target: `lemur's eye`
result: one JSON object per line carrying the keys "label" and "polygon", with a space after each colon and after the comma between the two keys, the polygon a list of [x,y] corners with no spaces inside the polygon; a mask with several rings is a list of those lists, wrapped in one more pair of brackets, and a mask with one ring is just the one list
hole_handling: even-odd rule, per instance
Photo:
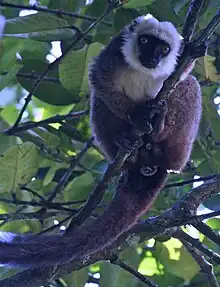
{"label": "lemur's eye", "polygon": [[169,46],[164,46],[163,45],[162,50],[163,55],[165,55],[169,53],[170,51],[170,50]]}
{"label": "lemur's eye", "polygon": [[148,36],[144,35],[143,34],[140,38],[140,40],[142,44],[146,44],[148,41]]}

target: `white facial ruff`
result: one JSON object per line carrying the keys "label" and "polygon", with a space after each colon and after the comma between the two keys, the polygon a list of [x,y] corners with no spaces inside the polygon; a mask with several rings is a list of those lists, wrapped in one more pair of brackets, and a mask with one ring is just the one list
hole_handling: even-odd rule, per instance
{"label": "white facial ruff", "polygon": [[[129,30],[129,26],[125,28],[124,33],[124,44],[122,47],[122,52],[127,62],[131,67],[144,73],[149,74],[155,78],[162,76],[163,77],[167,77],[172,74],[175,68],[177,62],[177,58],[181,43],[182,37],[171,22],[160,22],[150,14],[146,14],[148,15],[138,17],[135,24],[133,33]],[[166,42],[171,46],[171,50],[167,57],[163,58],[155,69],[148,69],[141,64],[138,58],[139,56],[139,51],[137,45],[137,39],[140,34],[145,34],[152,35]]]}

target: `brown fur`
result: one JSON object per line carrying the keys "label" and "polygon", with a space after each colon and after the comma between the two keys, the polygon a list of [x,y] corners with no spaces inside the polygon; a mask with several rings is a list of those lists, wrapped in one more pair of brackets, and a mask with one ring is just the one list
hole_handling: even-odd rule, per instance
{"label": "brown fur", "polygon": [[[139,150],[134,167],[124,172],[115,197],[103,214],[88,226],[83,226],[72,234],[61,236],[22,236],[5,233],[0,233],[0,264],[13,265],[24,267],[36,267],[67,263],[73,260],[85,259],[85,257],[103,249],[108,246],[124,232],[133,226],[141,215],[147,211],[166,182],[167,176],[167,170],[181,170],[189,158],[194,140],[198,129],[201,115],[201,95],[199,85],[194,77],[188,76],[183,82],[179,84],[168,100],[168,110],[163,129],[151,139],[153,146],[153,150],[148,152],[144,146]],[[121,51],[123,43],[122,33],[115,37],[102,52],[91,67],[89,78],[92,92],[91,99],[91,121],[93,133],[101,149],[106,155],[109,161],[113,161],[118,149],[113,140],[119,137],[125,132],[129,132],[133,127],[128,120],[129,113],[141,99],[147,102],[155,96],[155,92],[160,88],[163,80],[158,78],[153,84],[145,83],[143,77],[149,78],[141,73],[138,81],[137,73],[126,63]],[[157,172],[151,176],[143,176],[139,169],[142,165],[157,165]],[[149,140],[149,136],[144,136],[145,145]],[[133,92],[142,94],[132,96]],[[126,76],[129,83],[126,87]]]}
{"label": "brown fur", "polygon": [[[91,98],[91,122],[92,130],[98,145],[110,162],[116,155],[118,149],[114,140],[121,136],[123,132],[128,132],[133,128],[128,121],[129,111],[136,105],[138,101],[134,101],[125,93],[121,93],[122,89],[119,84],[121,81],[124,86],[125,80],[125,74],[124,70],[128,68],[120,48],[123,44],[123,37],[120,35],[113,39],[109,46],[105,49],[102,52],[91,67],[90,74],[90,83],[92,91]],[[157,159],[162,162],[165,169],[179,171],[182,169],[189,158],[194,140],[198,130],[202,108],[200,87],[195,77],[189,75],[185,80],[178,85],[168,100],[168,112],[165,121],[165,125],[164,129],[154,140],[163,151],[163,158]],[[140,82],[137,82],[140,94],[145,92]],[[128,84],[132,75],[132,69],[130,68],[130,73],[126,75]],[[150,89],[146,98],[146,102],[151,99],[150,94]],[[143,155],[145,151],[141,148],[141,154]],[[136,98],[144,98],[142,96]],[[138,73],[133,70],[133,73]]]}

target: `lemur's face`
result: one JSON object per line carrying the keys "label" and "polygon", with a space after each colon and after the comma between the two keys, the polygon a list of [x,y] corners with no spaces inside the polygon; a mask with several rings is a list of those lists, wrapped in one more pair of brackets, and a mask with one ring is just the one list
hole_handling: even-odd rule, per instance
{"label": "lemur's face", "polygon": [[137,41],[139,53],[138,57],[140,62],[145,68],[149,69],[153,69],[157,68],[161,60],[165,58],[170,54],[171,48],[169,44],[162,40],[154,36],[145,34],[143,34],[138,37]]}

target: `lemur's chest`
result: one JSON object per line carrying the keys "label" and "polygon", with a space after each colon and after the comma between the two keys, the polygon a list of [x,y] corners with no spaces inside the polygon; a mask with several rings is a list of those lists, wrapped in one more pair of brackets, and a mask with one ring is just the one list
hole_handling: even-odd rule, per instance
{"label": "lemur's chest", "polygon": [[116,89],[117,89],[121,92],[123,92],[127,96],[134,101],[141,101],[154,98],[157,94],[161,88],[162,86],[161,82],[156,80],[148,75],[145,74],[138,71],[127,69],[126,71],[122,71],[118,72],[115,79],[116,81]]}

